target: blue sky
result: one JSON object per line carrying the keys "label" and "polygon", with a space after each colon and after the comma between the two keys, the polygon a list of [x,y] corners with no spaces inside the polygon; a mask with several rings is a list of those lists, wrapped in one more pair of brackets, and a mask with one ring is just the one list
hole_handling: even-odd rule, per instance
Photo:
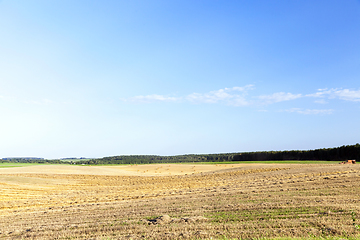
{"label": "blue sky", "polygon": [[360,142],[360,0],[322,0],[280,1],[257,0],[251,1],[146,1],[0,0],[0,157],[41,157],[50,158],[73,157],[97,157],[133,154],[175,155],[180,154],[327,148]]}

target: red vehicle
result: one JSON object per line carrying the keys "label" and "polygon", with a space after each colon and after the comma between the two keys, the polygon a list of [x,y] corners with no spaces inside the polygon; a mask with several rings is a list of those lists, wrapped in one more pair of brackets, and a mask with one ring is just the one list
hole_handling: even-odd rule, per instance
{"label": "red vehicle", "polygon": [[356,160],[349,160],[346,162],[342,162],[339,164],[356,164]]}

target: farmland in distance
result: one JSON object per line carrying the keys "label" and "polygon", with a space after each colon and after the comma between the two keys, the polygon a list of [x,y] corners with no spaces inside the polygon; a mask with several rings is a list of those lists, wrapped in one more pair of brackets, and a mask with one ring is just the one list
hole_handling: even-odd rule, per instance
{"label": "farmland in distance", "polygon": [[289,237],[310,238],[359,239],[360,211],[360,165],[318,164],[288,164],[275,163],[271,164],[161,164],[139,165],[98,166],[44,165],[33,165],[18,167],[0,167],[0,239],[197,239],[244,239]]}

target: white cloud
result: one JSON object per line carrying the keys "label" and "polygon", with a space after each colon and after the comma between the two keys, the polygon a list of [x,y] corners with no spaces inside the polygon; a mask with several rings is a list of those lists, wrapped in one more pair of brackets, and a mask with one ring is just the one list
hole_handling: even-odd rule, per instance
{"label": "white cloud", "polygon": [[336,98],[347,101],[356,101],[356,102],[360,101],[360,90],[341,89],[335,88],[331,88],[333,89],[318,89],[317,93],[305,95],[309,97],[323,98],[334,99]]}
{"label": "white cloud", "polygon": [[360,90],[354,91],[356,90],[343,89],[338,90],[334,91],[334,94],[339,98],[343,100],[352,101],[360,101]]}
{"label": "white cloud", "polygon": [[143,96],[137,96],[125,99],[122,99],[123,101],[139,103],[162,102],[167,102],[186,101],[194,103],[207,103],[212,104],[221,102],[229,105],[238,106],[242,106],[249,105],[249,102],[245,99],[245,95],[247,95],[248,90],[253,89],[253,85],[247,85],[243,87],[237,87],[220,89],[215,91],[211,91],[207,93],[193,93],[188,95],[184,97],[171,97],[160,95],[155,94]]}
{"label": "white cloud", "polygon": [[[245,85],[247,86],[239,87],[225,88],[205,93],[193,93],[188,95],[177,97],[171,97],[163,95],[153,94],[151,95],[137,96],[125,99],[122,99],[123,101],[140,103],[163,102],[189,102],[197,104],[207,103],[208,104],[217,104],[219,103],[232,106],[245,106],[268,105],[281,102],[294,100],[306,97],[317,99],[313,102],[320,104],[324,104],[328,103],[327,99],[339,99],[349,101],[360,102],[360,90],[340,89],[336,88],[330,89],[318,89],[318,91],[312,94],[297,94],[282,92],[277,92],[269,95],[253,96],[248,97],[248,92],[254,89],[254,85]],[[295,112],[303,114],[329,114],[334,113],[332,109],[319,110],[317,109],[304,109],[294,108],[286,111],[291,112]]]}
{"label": "white cloud", "polygon": [[290,109],[284,110],[285,112],[296,113],[307,115],[315,115],[319,114],[323,115],[327,114],[331,114],[335,111],[332,109],[306,109],[296,108],[292,108]]}
{"label": "white cloud", "polygon": [[332,92],[330,91],[329,90],[325,88],[326,89],[318,89],[318,90],[316,93],[310,94],[305,95],[308,97],[313,97],[320,98],[324,97]]}
{"label": "white cloud", "polygon": [[180,98],[173,97],[169,97],[161,95],[153,94],[151,95],[141,96],[137,96],[126,99],[124,100],[126,101],[142,103],[157,102],[172,102],[180,100],[178,99]]}
{"label": "white cloud", "polygon": [[218,90],[203,94],[201,93],[195,93],[188,95],[185,99],[191,102],[196,103],[216,103],[221,102],[225,103],[229,105],[238,106],[242,106],[249,105],[249,102],[245,99],[245,95],[247,95],[247,91],[253,89],[253,85],[247,85],[243,87],[237,87],[220,89]]}
{"label": "white cloud", "polygon": [[270,95],[266,95],[258,96],[258,97],[261,101],[262,104],[270,104],[280,102],[293,100],[298,98],[302,97],[302,94],[295,94],[289,93],[280,92]]}

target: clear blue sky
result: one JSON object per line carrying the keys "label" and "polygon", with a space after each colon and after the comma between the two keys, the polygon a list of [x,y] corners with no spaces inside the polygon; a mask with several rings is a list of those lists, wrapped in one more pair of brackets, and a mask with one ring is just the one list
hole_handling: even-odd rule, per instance
{"label": "clear blue sky", "polygon": [[360,143],[360,0],[275,0],[234,1],[200,0],[149,1],[87,0],[0,0],[0,157],[97,157],[133,154],[175,155],[180,154],[325,148]]}

